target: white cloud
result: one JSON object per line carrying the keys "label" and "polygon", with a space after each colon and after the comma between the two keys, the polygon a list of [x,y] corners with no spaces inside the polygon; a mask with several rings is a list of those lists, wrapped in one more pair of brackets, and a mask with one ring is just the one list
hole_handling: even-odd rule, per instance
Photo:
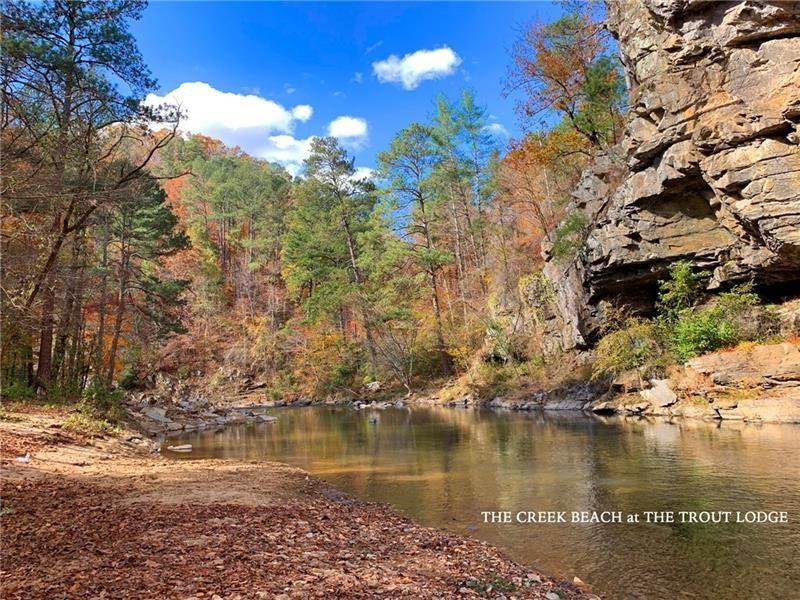
{"label": "white cloud", "polygon": [[290,95],[296,92],[296,88],[291,85],[292,84],[286,83],[285,82],[284,87],[285,93]]}
{"label": "white cloud", "polygon": [[461,62],[461,58],[449,47],[444,47],[432,50],[420,50],[405,55],[401,58],[393,54],[386,59],[372,63],[373,71],[380,82],[398,83],[406,90],[412,90],[418,87],[422,81],[444,77],[453,74]]}
{"label": "white cloud", "polygon": [[367,121],[361,118],[349,116],[339,116],[328,124],[328,135],[335,137],[341,141],[343,145],[358,146],[365,142],[368,134],[368,126]]}
{"label": "white cloud", "polygon": [[363,82],[363,73],[359,72],[355,72],[351,81],[355,83],[360,84]]}
{"label": "white cloud", "polygon": [[296,119],[300,121],[305,122],[309,120],[313,114],[313,108],[309,105],[298,105],[292,109],[292,116]]}
{"label": "white cloud", "polygon": [[293,175],[297,174],[301,171],[303,161],[310,155],[310,148],[313,137],[301,139],[296,138],[290,135],[276,135],[266,137],[266,143],[261,145],[255,152],[255,155],[272,162],[276,162],[282,165]]}
{"label": "white cloud", "polygon": [[493,135],[499,137],[509,138],[510,136],[508,130],[501,124],[496,122],[485,126],[483,129]]}
{"label": "white cloud", "polygon": [[267,132],[278,132],[287,133],[291,131],[295,120],[307,120],[313,112],[311,106],[301,105],[289,111],[278,103],[253,94],[244,95],[220,91],[203,82],[186,82],[163,96],[148,94],[144,103],[151,106],[163,103],[178,104],[185,114],[181,124],[182,130],[212,135],[227,131],[233,131],[252,128],[262,128]]}
{"label": "white cloud", "polygon": [[297,172],[302,162],[308,155],[311,138],[298,139],[293,136],[296,125],[310,120],[314,112],[312,106],[303,104],[287,108],[276,102],[253,94],[244,95],[220,91],[203,82],[187,82],[163,96],[151,94],[146,97],[145,105],[157,105],[163,103],[178,104],[185,115],[180,124],[183,132],[200,133],[219,139],[228,146],[237,146],[252,155],[282,164],[291,172]]}

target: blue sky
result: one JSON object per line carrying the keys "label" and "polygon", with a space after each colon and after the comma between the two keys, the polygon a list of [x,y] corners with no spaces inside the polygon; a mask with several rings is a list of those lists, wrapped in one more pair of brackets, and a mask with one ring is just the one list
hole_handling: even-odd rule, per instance
{"label": "blue sky", "polygon": [[511,98],[502,98],[501,82],[510,60],[508,51],[521,28],[535,19],[550,21],[559,16],[560,8],[550,3],[394,3],[152,2],[132,29],[145,59],[160,83],[159,93],[149,101],[179,101],[190,115],[186,124],[194,131],[216,136],[229,145],[238,145],[252,154],[281,162],[296,171],[311,136],[334,133],[356,157],[359,167],[376,167],[376,154],[387,147],[394,133],[414,120],[424,120],[430,114],[434,98],[441,92],[455,98],[463,87],[471,87],[496,124],[494,129],[504,141],[501,127],[514,137],[519,134]]}

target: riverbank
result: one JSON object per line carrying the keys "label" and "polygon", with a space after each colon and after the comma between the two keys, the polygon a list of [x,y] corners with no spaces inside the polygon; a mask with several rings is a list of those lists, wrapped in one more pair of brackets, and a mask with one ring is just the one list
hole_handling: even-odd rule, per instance
{"label": "riverbank", "polygon": [[[153,443],[130,431],[93,439],[62,431],[64,410],[26,407],[21,411],[4,411],[0,423],[0,457],[2,461],[2,586],[4,598],[99,597],[241,598],[376,597],[448,598],[452,597],[541,598],[549,600],[592,597],[569,584],[554,580],[512,561],[488,544],[420,526],[383,505],[353,500],[300,469],[273,462],[221,460],[171,461],[156,453]],[[28,453],[28,463],[15,460]]]}
{"label": "riverbank", "polygon": [[771,344],[743,344],[737,347],[697,357],[684,364],[671,366],[661,378],[648,378],[635,371],[622,373],[612,381],[594,381],[585,376],[579,376],[550,387],[541,385],[513,387],[499,394],[487,393],[471,383],[467,375],[436,390],[414,397],[411,402],[463,408],[476,407],[524,411],[581,411],[598,414],[735,421],[758,423],[800,423],[800,338],[793,338],[788,341]]}

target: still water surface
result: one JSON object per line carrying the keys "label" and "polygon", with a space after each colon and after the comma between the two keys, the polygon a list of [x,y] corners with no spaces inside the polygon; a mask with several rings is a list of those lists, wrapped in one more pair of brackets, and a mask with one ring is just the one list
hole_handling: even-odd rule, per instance
{"label": "still water surface", "polygon": [[[269,410],[279,421],[271,424],[233,426],[220,431],[184,434],[169,443],[193,443],[194,451],[180,459],[210,458],[275,459],[302,467],[356,497],[388,503],[424,524],[478,537],[502,548],[512,557],[550,574],[571,579],[575,574],[608,598],[676,599],[800,598],[800,426],[725,424],[685,421],[677,423],[557,414],[536,414],[425,408],[356,411],[342,406]],[[790,524],[484,524],[481,511],[542,511],[574,511],[730,511],[764,510],[788,512]]]}

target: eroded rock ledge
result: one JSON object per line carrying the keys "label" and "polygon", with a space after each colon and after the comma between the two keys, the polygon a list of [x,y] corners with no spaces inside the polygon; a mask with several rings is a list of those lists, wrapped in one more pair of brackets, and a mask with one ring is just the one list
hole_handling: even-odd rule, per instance
{"label": "eroded rock ledge", "polygon": [[593,223],[582,254],[568,265],[549,260],[544,270],[556,293],[551,329],[565,350],[591,345],[608,304],[624,304],[646,313],[652,309],[658,284],[670,263],[683,259],[711,272],[710,290],[753,279],[765,292],[785,296],[800,290],[800,18],[800,2],[702,2],[694,0],[629,0],[608,3],[609,27],[617,38],[630,88],[631,105],[624,138],[608,156],[600,157],[585,175],[574,196],[573,209],[585,211]]}

